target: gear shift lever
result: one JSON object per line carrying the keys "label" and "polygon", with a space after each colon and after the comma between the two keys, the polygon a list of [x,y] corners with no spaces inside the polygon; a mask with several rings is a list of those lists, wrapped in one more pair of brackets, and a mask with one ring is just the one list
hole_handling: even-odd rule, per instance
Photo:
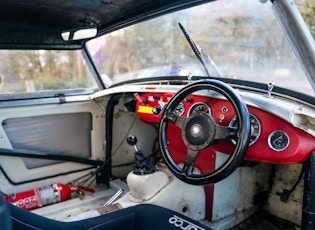
{"label": "gear shift lever", "polygon": [[150,155],[145,153],[140,149],[136,146],[137,142],[137,138],[133,135],[129,135],[127,138],[127,143],[131,146],[133,146],[135,150],[134,155],[135,159],[133,167],[133,171],[129,173],[126,179],[130,192],[128,196],[128,202],[131,201],[136,203],[140,203],[145,202],[158,196],[170,181],[168,174],[161,170],[159,172],[156,168],[153,159]]}
{"label": "gear shift lever", "polygon": [[136,147],[137,139],[134,135],[129,135],[127,138],[127,143],[130,145],[134,147],[135,151],[138,151],[138,148]]}
{"label": "gear shift lever", "polygon": [[144,175],[152,173],[156,171],[155,165],[150,161],[150,157],[141,150],[140,150],[136,147],[137,139],[134,135],[129,135],[127,138],[127,143],[135,148],[135,163],[133,169],[133,173],[139,175]]}

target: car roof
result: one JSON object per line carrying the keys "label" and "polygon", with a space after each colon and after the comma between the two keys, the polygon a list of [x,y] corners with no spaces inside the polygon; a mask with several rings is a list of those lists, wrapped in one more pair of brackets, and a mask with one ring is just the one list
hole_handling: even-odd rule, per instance
{"label": "car roof", "polygon": [[177,0],[102,0],[28,0],[24,1],[20,0],[0,0],[0,48],[16,48],[20,49],[27,48],[47,48],[62,49],[66,48],[71,49],[76,49],[81,47],[85,40],[69,41],[64,41],[61,36],[61,32],[65,30],[91,25],[98,28],[97,36],[136,22],[145,18],[152,17],[168,12],[210,1]]}

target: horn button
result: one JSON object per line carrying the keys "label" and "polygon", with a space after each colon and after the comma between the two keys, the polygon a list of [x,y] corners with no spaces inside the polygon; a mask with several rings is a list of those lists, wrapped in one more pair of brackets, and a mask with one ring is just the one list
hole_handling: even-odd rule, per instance
{"label": "horn button", "polygon": [[201,112],[199,113],[195,113],[188,117],[184,123],[182,131],[182,135],[184,142],[188,147],[189,148],[196,151],[201,150],[209,146],[213,141],[214,140],[216,127],[214,119],[208,114]]}

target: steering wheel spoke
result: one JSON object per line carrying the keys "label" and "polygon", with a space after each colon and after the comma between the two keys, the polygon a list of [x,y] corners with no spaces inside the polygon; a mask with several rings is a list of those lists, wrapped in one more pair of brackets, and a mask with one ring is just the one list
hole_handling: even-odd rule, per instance
{"label": "steering wheel spoke", "polygon": [[176,120],[174,124],[180,128],[182,128],[182,127],[186,120],[187,119],[181,116],[177,116]]}
{"label": "steering wheel spoke", "polygon": [[216,130],[215,137],[213,138],[217,140],[222,139],[236,139],[237,135],[237,131],[238,129],[237,127],[221,126],[217,125]]}
{"label": "steering wheel spoke", "polygon": [[193,150],[188,148],[187,156],[185,162],[183,169],[183,171],[185,174],[185,175],[189,176],[193,174],[194,164],[198,155],[199,151]]}
{"label": "steering wheel spoke", "polygon": [[168,111],[167,111],[165,119],[170,122],[174,124],[180,128],[182,128],[183,125],[186,119],[186,118],[183,117],[176,114],[174,111],[170,110]]}

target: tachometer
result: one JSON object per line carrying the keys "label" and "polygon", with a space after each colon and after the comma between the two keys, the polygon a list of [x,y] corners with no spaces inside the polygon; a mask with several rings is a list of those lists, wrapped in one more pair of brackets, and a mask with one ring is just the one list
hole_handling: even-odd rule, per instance
{"label": "tachometer", "polygon": [[206,113],[211,114],[211,110],[208,104],[207,104],[203,102],[198,102],[194,104],[193,104],[189,110],[188,112],[188,116],[189,116],[194,113],[198,112],[202,112]]}
{"label": "tachometer", "polygon": [[[260,135],[261,131],[261,125],[257,117],[252,114],[250,114],[251,133],[250,139],[249,146],[253,145],[258,139]],[[238,127],[239,125],[237,117],[235,116],[231,121],[229,125],[231,127]],[[236,142],[233,138],[232,141],[235,145]]]}

